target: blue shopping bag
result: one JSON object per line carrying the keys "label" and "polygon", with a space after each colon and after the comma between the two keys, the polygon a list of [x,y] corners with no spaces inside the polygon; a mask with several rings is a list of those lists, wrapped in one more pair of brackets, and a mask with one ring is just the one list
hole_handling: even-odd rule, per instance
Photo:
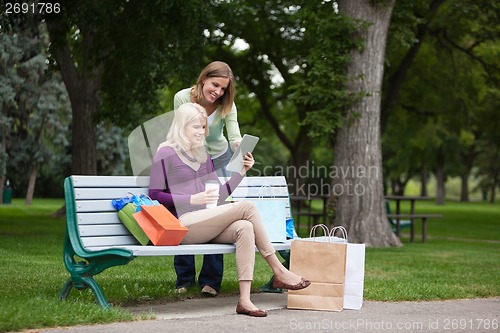
{"label": "blue shopping bag", "polygon": [[136,205],[136,212],[140,211],[141,210],[141,206],[148,206],[159,205],[159,202],[157,200],[153,200],[148,196],[144,194],[142,194],[138,196],[133,194],[134,193],[129,192],[126,197],[118,199],[113,199],[112,202],[113,207],[118,211],[122,210],[127,204],[132,203]]}
{"label": "blue shopping bag", "polygon": [[254,203],[259,211],[266,231],[271,242],[285,242],[287,238],[287,232],[286,227],[287,223],[286,212],[288,200],[287,198],[255,198],[251,199],[245,199]]}

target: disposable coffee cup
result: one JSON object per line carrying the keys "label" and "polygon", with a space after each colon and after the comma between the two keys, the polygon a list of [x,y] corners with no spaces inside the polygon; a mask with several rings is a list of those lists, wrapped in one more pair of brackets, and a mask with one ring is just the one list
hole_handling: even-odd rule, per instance
{"label": "disposable coffee cup", "polygon": [[[219,194],[219,186],[220,186],[219,182],[218,182],[214,180],[208,180],[205,185],[205,191],[209,190],[210,189],[215,189],[215,193],[218,194]],[[217,206],[217,201],[213,203],[208,203],[206,204],[206,208],[212,208]]]}

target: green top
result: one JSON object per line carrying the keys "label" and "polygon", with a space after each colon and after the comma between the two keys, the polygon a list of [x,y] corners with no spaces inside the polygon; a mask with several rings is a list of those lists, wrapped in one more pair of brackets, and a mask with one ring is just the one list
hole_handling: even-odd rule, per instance
{"label": "green top", "polygon": [[[223,120],[220,113],[220,105],[215,111],[214,119],[209,126],[209,134],[205,141],[208,151],[211,157],[214,158],[218,157],[225,153],[228,147],[228,141],[223,134],[223,129],[225,125],[229,141],[230,147],[234,147],[234,143],[242,140],[237,119],[237,109],[235,104],[233,103],[231,111],[230,111]],[[174,109],[177,109],[182,104],[190,102],[190,92],[191,88],[186,88],[176,93],[174,97]]]}

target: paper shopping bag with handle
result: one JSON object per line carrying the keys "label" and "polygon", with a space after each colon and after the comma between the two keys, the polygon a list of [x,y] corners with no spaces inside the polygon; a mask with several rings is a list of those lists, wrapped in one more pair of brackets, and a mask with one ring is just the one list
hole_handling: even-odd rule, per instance
{"label": "paper shopping bag with handle", "polygon": [[[346,263],[346,267],[344,291],[344,309],[361,309],[363,302],[364,277],[365,259],[365,244],[358,244],[347,242]],[[347,232],[344,227],[340,226],[332,229],[329,235],[333,236],[336,230],[343,229],[343,234],[347,235]]]}
{"label": "paper shopping bag with handle", "polygon": [[146,245],[151,241],[147,235],[144,231],[140,226],[134,216],[137,210],[137,206],[132,202],[126,204],[123,208],[119,210],[118,215],[119,218],[126,227],[130,232],[137,240],[141,245]]}
{"label": "paper shopping bag with handle", "polygon": [[244,199],[254,203],[261,216],[264,227],[271,242],[286,242],[286,208],[288,199],[274,198],[267,199],[263,198],[255,198],[253,199]]}
{"label": "paper shopping bag with handle", "polygon": [[134,214],[134,217],[150,239],[154,245],[179,245],[189,229],[185,228],[176,217],[162,205],[154,205],[152,206],[141,206],[141,211]]}
{"label": "paper shopping bag with handle", "polygon": [[[287,307],[291,309],[298,309],[332,311],[341,311],[343,307],[346,255],[346,242],[345,237],[341,239],[340,243],[330,236],[328,229],[325,225],[316,225],[311,230],[309,240],[303,239],[293,240],[291,246],[290,270],[295,273],[308,279],[311,281],[311,285],[307,288],[295,291],[291,290],[288,291]],[[325,237],[316,237],[315,233],[318,228],[323,229]]]}

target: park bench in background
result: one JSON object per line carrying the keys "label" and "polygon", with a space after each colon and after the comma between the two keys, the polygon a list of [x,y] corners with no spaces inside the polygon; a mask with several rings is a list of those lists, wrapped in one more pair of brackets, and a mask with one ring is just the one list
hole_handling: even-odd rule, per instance
{"label": "park bench in background", "polygon": [[[127,264],[136,257],[147,256],[163,256],[209,254],[226,254],[235,252],[235,244],[205,244],[170,246],[144,246],[140,245],[118,218],[117,213],[111,203],[112,199],[120,198],[126,196],[128,192],[138,195],[148,193],[149,176],[71,176],[64,181],[66,208],[66,229],[64,245],[64,263],[70,275],[58,297],[62,300],[66,299],[72,287],[80,290],[90,288],[94,294],[100,306],[104,308],[109,308],[109,304],[94,277],[106,269],[114,266]],[[245,177],[232,195],[233,199],[254,198],[266,198],[289,197],[286,179],[282,176],[275,177]],[[273,243],[274,248],[278,251],[290,250],[291,240],[279,243]],[[286,217],[290,217],[290,209],[288,205]]]}

